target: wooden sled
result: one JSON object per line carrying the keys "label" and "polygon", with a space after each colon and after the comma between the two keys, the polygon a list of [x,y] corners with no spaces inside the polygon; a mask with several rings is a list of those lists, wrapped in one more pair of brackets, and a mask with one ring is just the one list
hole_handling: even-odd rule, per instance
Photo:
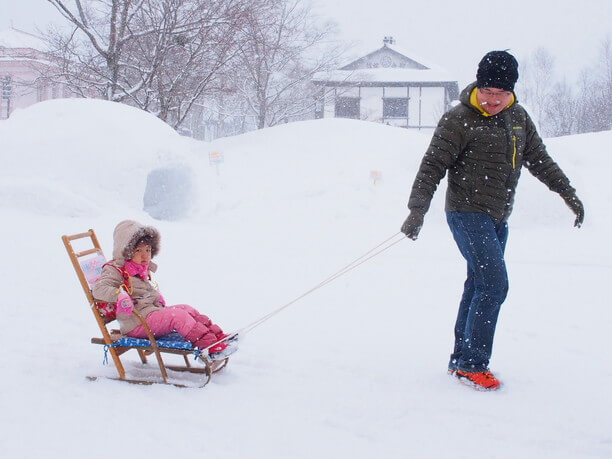
{"label": "wooden sled", "polygon": [[[144,346],[141,342],[138,346],[130,345],[124,345],[122,341],[128,341],[117,329],[109,329],[109,325],[116,319],[107,316],[92,295],[91,287],[99,275],[106,260],[93,228],[86,232],[72,235],[63,235],[62,239],[100,330],[103,336],[90,339],[92,343],[105,346],[105,350],[110,354],[118,374],[118,378],[109,378],[137,384],[151,384],[158,383],[169,384],[179,387],[194,387],[189,385],[170,381],[168,377],[168,370],[198,374],[201,378],[196,387],[203,387],[210,381],[212,374],[218,372],[227,365],[228,359],[213,361],[203,355],[197,357],[204,366],[193,366],[188,359],[194,359],[194,351],[191,347],[182,349],[160,346],[143,317],[137,310],[132,311],[140,321],[147,333],[148,340]],[[160,371],[155,379],[148,379],[128,377],[120,357],[128,351],[132,349],[136,350],[142,365],[148,364],[147,357],[154,354]],[[184,365],[166,365],[162,358],[162,354],[171,354],[183,357]],[[75,251],[73,246],[74,240],[85,245],[85,250]],[[97,376],[88,376],[89,380],[97,380]]]}

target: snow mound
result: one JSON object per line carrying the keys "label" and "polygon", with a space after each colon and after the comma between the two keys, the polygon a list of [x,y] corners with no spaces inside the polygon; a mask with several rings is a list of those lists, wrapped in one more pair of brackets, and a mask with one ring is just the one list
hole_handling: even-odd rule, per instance
{"label": "snow mound", "polygon": [[0,123],[0,137],[4,140],[0,156],[3,166],[0,176],[3,184],[0,194],[0,205],[59,215],[72,216],[75,212],[81,215],[96,215],[106,211],[115,212],[120,209],[141,209],[147,176],[152,169],[172,164],[183,164],[186,160],[185,152],[191,141],[178,135],[172,128],[151,114],[123,104],[91,99],[59,99],[39,103],[22,110],[18,110],[7,120]]}
{"label": "snow mound", "polygon": [[[218,209],[236,208],[241,205],[243,209],[256,208],[260,202],[279,207],[279,213],[294,214],[297,207],[315,207],[329,216],[341,214],[368,212],[368,209],[392,206],[404,213],[413,174],[428,143],[428,137],[417,132],[364,121],[341,119],[321,119],[292,123],[228,138],[217,139],[206,146],[209,150],[223,155],[224,161],[218,166],[219,172],[215,201]],[[245,188],[251,191],[244,193]]]}
{"label": "snow mound", "polygon": [[[292,123],[210,142],[200,142],[180,136],[173,129],[151,114],[122,104],[99,100],[65,99],[43,102],[16,112],[9,120],[0,122],[0,135],[3,140],[0,197],[0,206],[20,209],[46,215],[73,216],[132,214],[145,210],[153,218],[173,221],[188,218],[207,219],[239,209],[246,219],[255,219],[263,205],[279,219],[293,218],[302,209],[314,218],[332,221],[353,215],[368,214],[372,221],[391,215],[401,223],[414,176],[431,137],[431,132],[421,132],[356,120],[324,119]],[[606,182],[605,169],[596,165],[606,163],[605,152],[600,146],[610,144],[612,132],[607,132],[547,140],[549,152],[571,179],[587,209],[587,221],[600,219],[607,210],[596,207],[601,203],[612,205],[610,192],[591,185]],[[524,170],[518,189],[512,223],[521,226],[552,226],[571,224],[572,217],[562,200]],[[443,212],[446,181],[444,179],[432,202],[425,225],[446,225]]]}
{"label": "snow mound", "polygon": [[[0,122],[0,203],[3,264],[2,368],[8,369],[0,385],[0,445],[8,458],[107,458],[108,448],[91,448],[126,423],[123,413],[141,412],[143,404],[155,404],[155,416],[163,421],[164,438],[152,438],[152,429],[131,428],[129,435],[112,435],[113,445],[127,457],[196,457],[245,458],[464,458],[473,453],[456,448],[478,430],[478,447],[493,457],[612,458],[608,394],[612,379],[609,363],[612,313],[606,291],[612,272],[612,245],[608,242],[612,201],[606,166],[612,132],[548,140],[550,153],[570,177],[586,207],[585,227],[574,231],[572,214],[562,200],[525,171],[519,186],[508,249],[511,289],[498,324],[492,368],[505,383],[501,391],[487,395],[469,390],[446,376],[446,366],[453,341],[453,326],[465,276],[465,264],[445,223],[443,183],[437,192],[417,242],[398,236],[413,178],[431,136],[372,123],[347,120],[319,120],[290,124],[206,143],[182,138],[150,114],[105,101],[47,101]],[[155,278],[169,304],[190,303],[228,331],[240,330],[262,317],[271,319],[241,339],[241,349],[205,389],[194,390],[163,386],[141,387],[105,379],[117,375],[113,366],[103,364],[104,348],[87,343],[99,333],[59,236],[94,228],[107,255],[112,250],[114,225],[126,217],[159,228],[163,240]],[[136,378],[151,369],[130,352],[125,359],[127,374]],[[194,422],[184,416],[195,407],[206,413]],[[377,254],[385,237],[399,242]],[[597,382],[584,390],[584,375]]]}

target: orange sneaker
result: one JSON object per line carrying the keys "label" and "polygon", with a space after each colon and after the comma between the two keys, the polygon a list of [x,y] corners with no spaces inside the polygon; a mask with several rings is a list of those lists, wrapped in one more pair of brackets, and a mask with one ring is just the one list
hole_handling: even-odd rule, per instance
{"label": "orange sneaker", "polygon": [[470,373],[459,370],[457,370],[455,374],[460,381],[473,387],[480,390],[495,390],[499,388],[501,383],[493,374],[489,371]]}

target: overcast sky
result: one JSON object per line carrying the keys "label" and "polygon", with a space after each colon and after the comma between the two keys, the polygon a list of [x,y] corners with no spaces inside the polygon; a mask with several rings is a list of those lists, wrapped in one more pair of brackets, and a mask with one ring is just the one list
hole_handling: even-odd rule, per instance
{"label": "overcast sky", "polygon": [[376,2],[361,0],[315,0],[318,10],[338,23],[343,39],[356,42],[356,48],[364,53],[382,46],[383,37],[389,35],[394,37],[398,46],[404,49],[411,49],[421,56],[444,67],[454,75],[462,85],[474,81],[477,63],[485,53],[494,49],[508,49],[520,60],[539,47],[545,47],[556,57],[558,74],[566,74],[573,77],[596,57],[599,44],[606,35],[612,39],[612,0],[422,0],[418,1],[402,0],[380,0]]}
{"label": "overcast sky", "polygon": [[[591,64],[597,55],[597,47],[606,36],[612,37],[612,0],[419,0],[312,0],[318,14],[338,23],[341,39],[355,44],[354,55],[364,54],[380,47],[384,36],[393,36],[399,48],[410,50],[445,68],[464,85],[473,80],[477,63],[486,52],[493,49],[509,49],[520,61],[539,47],[546,47],[556,58],[556,73],[560,76],[565,75],[572,81],[582,68]],[[59,13],[45,0],[0,0],[0,30],[12,25],[32,32],[36,27],[45,28],[49,22],[59,20]]]}

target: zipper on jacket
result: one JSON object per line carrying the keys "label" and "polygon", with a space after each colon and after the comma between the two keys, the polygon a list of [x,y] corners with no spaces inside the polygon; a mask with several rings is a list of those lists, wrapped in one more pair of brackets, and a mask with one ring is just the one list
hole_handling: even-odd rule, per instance
{"label": "zipper on jacket", "polygon": [[517,146],[517,140],[516,135],[514,135],[512,136],[513,140],[513,150],[512,163],[513,169],[516,169],[516,164]]}

